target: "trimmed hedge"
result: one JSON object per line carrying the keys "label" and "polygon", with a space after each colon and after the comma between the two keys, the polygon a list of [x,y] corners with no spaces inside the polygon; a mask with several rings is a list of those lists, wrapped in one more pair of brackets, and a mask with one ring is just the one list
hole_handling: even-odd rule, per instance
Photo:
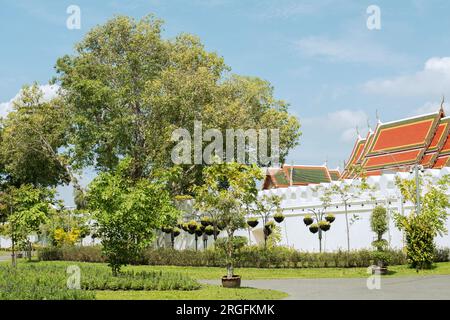
{"label": "trimmed hedge", "polygon": [[42,262],[37,264],[29,263],[20,263],[16,269],[8,265],[0,265],[0,300],[66,300],[95,299],[95,290],[185,290],[196,290],[200,288],[200,284],[194,279],[180,273],[160,271],[128,271],[122,272],[117,276],[112,276],[110,269],[104,265],[80,265],[80,290],[68,289],[67,284],[68,275],[66,267],[74,265],[70,263],[50,263]]}
{"label": "trimmed hedge", "polygon": [[70,261],[93,262],[106,262],[106,257],[102,253],[102,247],[97,245],[98,246],[74,246],[52,247],[48,247],[42,248],[38,250],[38,259],[44,261]]}
{"label": "trimmed hedge", "polygon": [[[279,268],[297,268],[338,267],[368,267],[374,263],[374,251],[368,250],[342,251],[318,253],[303,252],[287,247],[278,247],[265,249],[259,246],[244,246],[236,252],[236,267]],[[202,266],[219,267],[227,266],[224,251],[209,249],[205,251],[185,250],[176,250],[169,248],[147,249],[139,260],[133,264],[146,265]],[[38,256],[42,260],[55,260],[97,262],[106,262],[105,258],[101,252],[101,245],[92,247],[75,247],[47,248],[39,250]],[[389,256],[390,265],[398,265],[407,264],[406,255],[400,250],[390,250],[385,252]],[[450,248],[436,250],[435,257],[435,262],[444,262],[449,261]]]}

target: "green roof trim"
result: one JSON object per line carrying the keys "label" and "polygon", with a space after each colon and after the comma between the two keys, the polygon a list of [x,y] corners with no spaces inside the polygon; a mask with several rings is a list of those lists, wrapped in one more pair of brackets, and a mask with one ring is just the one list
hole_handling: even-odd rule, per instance
{"label": "green roof trim", "polygon": [[280,170],[276,172],[273,176],[275,179],[277,184],[284,185],[289,185],[289,182],[285,175],[284,171],[280,169]]}
{"label": "green roof trim", "polygon": [[329,173],[331,177],[332,180],[334,181],[338,181],[340,177],[340,174],[338,172],[334,171],[329,171]]}
{"label": "green roof trim", "polygon": [[326,168],[319,167],[303,168],[294,167],[292,175],[292,179],[294,184],[307,184],[312,183],[316,184],[324,182],[331,182]]}

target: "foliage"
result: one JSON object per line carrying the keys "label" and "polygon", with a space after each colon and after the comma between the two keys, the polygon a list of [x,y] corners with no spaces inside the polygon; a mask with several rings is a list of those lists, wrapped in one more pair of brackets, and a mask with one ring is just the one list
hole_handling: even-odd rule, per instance
{"label": "foliage", "polygon": [[[407,245],[406,248],[408,258],[412,267],[418,269],[426,269],[431,268],[434,258],[435,246],[434,237],[448,233],[445,224],[447,217],[447,210],[450,206],[446,192],[449,185],[449,176],[445,176],[435,183],[428,177],[420,179],[420,187],[425,189],[420,198],[421,209],[419,213],[413,210],[407,217],[395,212],[394,217],[397,227],[405,232]],[[417,201],[415,194],[416,185],[414,180],[401,179],[397,178],[396,183],[402,193],[404,199],[412,202],[417,205]]]}
{"label": "foliage", "polygon": [[227,256],[228,260],[227,271],[227,276],[232,278],[233,274],[234,253],[233,240],[235,231],[245,227],[245,217],[248,216],[250,204],[256,200],[257,193],[256,180],[264,178],[261,171],[256,165],[248,165],[240,164],[235,162],[223,163],[216,159],[216,162],[210,166],[204,168],[203,173],[204,184],[193,189],[195,193],[195,207],[202,212],[215,212],[217,221],[223,222],[227,233]]}
{"label": "foliage", "polygon": [[[350,255],[345,251],[339,251],[323,253],[309,253],[282,246],[270,247],[267,255],[262,254],[263,246],[243,246],[237,253],[236,267],[267,267],[300,268],[309,267],[313,268],[320,267],[369,267],[377,257],[377,251],[362,250],[352,251]],[[171,248],[147,248],[134,264],[148,265],[199,266],[211,266],[222,267],[226,266],[225,251],[209,249],[204,251],[186,250],[175,250]],[[39,248],[38,253],[39,258],[44,261],[56,260],[90,262],[105,262],[106,258],[103,254],[100,246],[73,246],[69,247],[57,247]],[[383,252],[389,257],[389,265],[401,265],[407,263],[405,254],[400,250],[387,250]],[[438,248],[435,253],[435,262],[450,262],[450,248]]]}
{"label": "foliage", "polygon": [[[254,207],[251,211],[253,214],[258,215],[261,219],[264,226],[264,245],[267,246],[267,242],[269,237],[272,233],[272,226],[269,219],[271,215],[275,213],[274,218],[276,216],[284,219],[281,209],[281,203],[282,197],[275,195],[268,195],[264,194],[263,196],[255,199],[254,203]],[[269,222],[271,227],[268,229]]]}
{"label": "foliage", "polygon": [[388,221],[387,210],[382,206],[377,206],[373,209],[370,222],[372,231],[377,234],[378,238],[380,239],[385,232],[387,232],[388,228]]}
{"label": "foliage", "polygon": [[377,234],[377,238],[372,244],[378,251],[382,251],[386,248],[387,242],[386,240],[382,238],[384,233],[388,231],[388,220],[387,211],[384,207],[380,206],[376,206],[373,210],[371,216],[370,222],[372,231]]}
{"label": "foliage", "polygon": [[92,262],[106,262],[107,258],[103,253],[101,246],[66,246],[56,247],[50,246],[52,247],[44,247],[38,249],[38,259],[42,261],[69,261]]}
{"label": "foliage", "polygon": [[66,284],[67,278],[67,274],[65,268],[47,268],[39,267],[34,264],[20,265],[17,268],[12,268],[8,266],[0,265],[0,300],[93,300],[95,297],[95,293],[82,290],[78,290],[68,289]]}
{"label": "foliage", "polygon": [[133,261],[153,239],[155,235],[155,230],[168,222],[176,219],[178,212],[173,206],[170,195],[165,188],[165,182],[163,178],[151,180],[147,179],[133,180],[128,177],[131,163],[128,159],[124,159],[119,167],[113,173],[101,173],[89,184],[88,197],[89,208],[93,211],[95,220],[98,224],[98,233],[102,241],[103,248],[114,274],[119,271],[121,266]]}
{"label": "foliage", "polygon": [[97,290],[195,290],[201,287],[199,284],[188,276],[177,273],[160,271],[128,271],[119,273],[118,276],[112,276],[108,268],[103,265],[79,265],[80,271],[80,290],[73,289],[71,290],[67,288],[67,267],[71,265],[67,263],[48,263],[42,262],[37,264],[20,264],[17,270],[12,269],[4,266],[0,266],[0,297],[3,299],[31,299],[35,300],[48,299],[94,299],[95,295],[92,291]]}
{"label": "foliage", "polygon": [[[300,135],[298,120],[287,112],[288,104],[273,97],[273,89],[270,83],[257,78],[229,75],[229,68],[218,54],[207,52],[198,37],[187,34],[178,35],[172,40],[166,40],[161,37],[162,21],[152,16],[145,17],[138,21],[130,17],[118,16],[93,28],[76,47],[75,55],[61,57],[57,62],[58,82],[64,91],[64,96],[72,122],[71,143],[75,163],[79,166],[94,165],[101,171],[111,170],[117,166],[121,158],[130,156],[132,164],[131,176],[135,179],[147,176],[149,168],[173,166],[170,155],[173,145],[171,134],[175,128],[185,128],[192,134],[195,120],[202,121],[204,128],[216,128],[224,132],[229,128],[255,129],[266,128],[278,128],[280,132],[280,154],[282,162],[288,151],[295,146]],[[201,166],[182,165],[181,177],[171,186],[176,195],[188,191],[192,183],[201,184]]]}
{"label": "foliage", "polygon": [[32,184],[36,186],[55,186],[60,183],[67,183],[71,181],[71,172],[66,155],[59,154],[59,149],[66,144],[67,122],[67,113],[63,102],[58,98],[48,101],[44,101],[43,93],[36,84],[23,87],[17,99],[13,103],[13,109],[2,122],[2,138],[0,142],[0,162],[4,167],[9,182],[17,186],[24,184]]}
{"label": "foliage", "polygon": [[[34,187],[30,184],[25,184],[18,187],[12,186],[0,194],[0,209],[7,218],[7,223],[0,226],[0,234],[5,235],[11,239],[13,244],[28,242],[28,236],[33,233],[37,233],[42,225],[47,222],[52,210],[51,206],[54,202],[55,191],[45,188]],[[13,264],[16,262],[13,259]]]}
{"label": "foliage", "polygon": [[[245,247],[248,243],[248,238],[243,236],[237,236],[233,237],[233,250],[238,251]],[[216,248],[223,251],[225,253],[226,253],[227,247],[227,239],[225,238],[219,238],[216,242]]]}
{"label": "foliage", "polygon": [[72,245],[80,241],[91,233],[93,228],[89,223],[89,215],[79,210],[69,210],[65,208],[60,204],[59,208],[52,210],[52,214],[50,219],[45,224],[40,226],[40,232],[50,240],[51,244],[55,246]]}
{"label": "foliage", "polygon": [[346,180],[341,181],[332,183],[330,187],[326,188],[324,192],[324,197],[330,200],[332,196],[338,197],[344,205],[346,227],[347,241],[347,251],[350,251],[350,226],[361,218],[355,214],[350,219],[348,213],[348,208],[351,200],[360,198],[363,193],[368,193],[369,197],[373,199],[372,193],[374,188],[369,185],[366,178],[365,174],[360,166],[350,166],[349,171],[353,175],[360,177],[360,179],[354,180],[352,179],[350,183]]}

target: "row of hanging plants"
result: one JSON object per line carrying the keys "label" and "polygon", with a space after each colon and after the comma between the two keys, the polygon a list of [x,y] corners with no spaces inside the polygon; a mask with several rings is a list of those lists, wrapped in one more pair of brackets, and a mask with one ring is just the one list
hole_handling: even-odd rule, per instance
{"label": "row of hanging plants", "polygon": [[321,220],[316,223],[314,223],[314,218],[310,215],[306,215],[303,219],[303,221],[307,227],[308,225],[309,227],[310,232],[314,234],[318,232],[320,230],[319,229],[325,232],[331,229],[331,223],[335,222],[335,217],[333,214],[329,214],[325,216],[325,220]]}

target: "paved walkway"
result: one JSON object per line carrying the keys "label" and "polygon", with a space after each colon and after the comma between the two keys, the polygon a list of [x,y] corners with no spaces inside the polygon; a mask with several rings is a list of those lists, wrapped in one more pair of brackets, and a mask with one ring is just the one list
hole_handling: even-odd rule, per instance
{"label": "paved walkway", "polygon": [[[271,289],[285,292],[290,295],[285,299],[304,300],[316,300],[337,299],[348,300],[364,299],[368,300],[377,299],[450,299],[450,276],[417,276],[414,277],[381,278],[380,289],[369,290],[367,284],[367,278],[333,279],[301,279],[257,280],[242,280],[242,286],[264,289]],[[204,280],[203,283],[214,284],[219,284],[219,281],[208,280]]]}

